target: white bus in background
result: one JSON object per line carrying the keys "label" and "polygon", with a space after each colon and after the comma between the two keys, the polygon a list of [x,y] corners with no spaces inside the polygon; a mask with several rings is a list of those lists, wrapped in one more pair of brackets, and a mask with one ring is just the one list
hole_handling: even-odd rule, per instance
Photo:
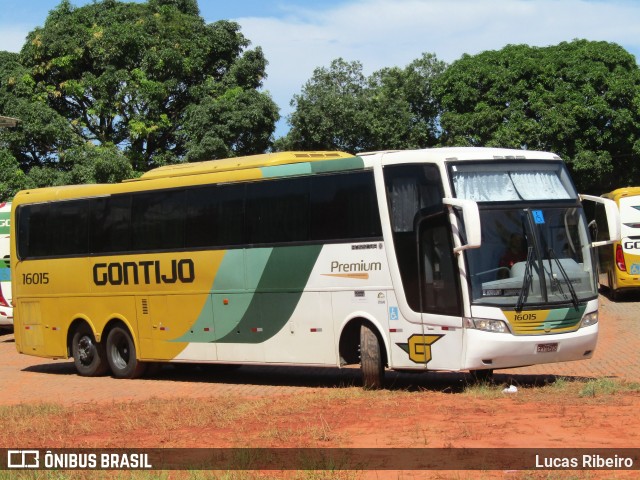
{"label": "white bus in background", "polygon": [[10,225],[11,203],[3,202],[0,205],[0,334],[13,330],[13,313],[11,293],[11,282],[9,254],[10,252]]}

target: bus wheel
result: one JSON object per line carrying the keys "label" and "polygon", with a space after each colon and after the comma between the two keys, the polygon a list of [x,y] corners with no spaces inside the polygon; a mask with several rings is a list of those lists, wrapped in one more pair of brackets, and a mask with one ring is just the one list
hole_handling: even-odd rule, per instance
{"label": "bus wheel", "polygon": [[77,327],[72,339],[72,354],[77,372],[82,376],[92,377],[106,374],[109,368],[106,355],[104,344],[96,342],[94,335],[90,327],[83,323]]}
{"label": "bus wheel", "polygon": [[108,362],[114,377],[130,379],[137,378],[144,374],[147,364],[139,361],[136,356],[136,350],[135,345],[131,336],[127,329],[120,326],[115,326],[109,333],[107,338],[106,349]]}
{"label": "bus wheel", "polygon": [[367,389],[378,389],[383,386],[384,376],[384,367],[380,341],[370,325],[362,323],[360,333],[360,345],[361,367],[363,378],[363,387]]}

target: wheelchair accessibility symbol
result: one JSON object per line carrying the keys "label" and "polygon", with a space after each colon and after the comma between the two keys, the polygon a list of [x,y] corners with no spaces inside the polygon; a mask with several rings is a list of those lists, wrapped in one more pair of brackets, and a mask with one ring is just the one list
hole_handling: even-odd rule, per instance
{"label": "wheelchair accessibility symbol", "polygon": [[640,264],[636,263],[635,263],[631,265],[630,270],[630,274],[635,275],[640,275]]}

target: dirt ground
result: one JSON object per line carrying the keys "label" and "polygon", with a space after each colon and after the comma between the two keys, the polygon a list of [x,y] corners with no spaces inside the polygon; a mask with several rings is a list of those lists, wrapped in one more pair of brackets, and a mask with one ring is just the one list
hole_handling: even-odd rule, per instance
{"label": "dirt ground", "polygon": [[[518,460],[514,468],[444,471],[422,470],[408,471],[402,468],[351,471],[347,477],[335,476],[325,478],[639,478],[640,454],[640,446],[640,361],[640,326],[637,321],[637,297],[614,304],[602,296],[599,346],[592,360],[564,364],[553,364],[496,372],[494,387],[468,389],[468,374],[389,374],[385,391],[362,391],[357,370],[287,368],[279,367],[243,367],[230,372],[179,371],[168,366],[150,378],[131,381],[77,377],[70,361],[54,361],[17,355],[11,336],[0,336],[0,374],[3,378],[0,403],[15,411],[26,408],[38,411],[30,425],[9,424],[6,414],[0,421],[0,448],[235,448],[384,449],[373,453],[383,455],[404,454],[410,449],[496,449],[525,448],[547,454],[547,449],[605,449],[634,456],[635,471],[609,470],[572,472],[531,468],[524,473]],[[518,393],[502,393],[502,388],[514,384]],[[389,456],[391,468],[402,462]],[[59,405],[59,409],[44,408],[37,405]],[[610,383],[618,390],[606,391]]]}

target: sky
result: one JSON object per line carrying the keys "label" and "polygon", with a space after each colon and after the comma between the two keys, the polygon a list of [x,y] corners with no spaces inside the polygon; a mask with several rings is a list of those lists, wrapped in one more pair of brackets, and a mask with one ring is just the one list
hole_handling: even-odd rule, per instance
{"label": "sky", "polygon": [[[290,101],[311,77],[315,68],[328,67],[333,59],[342,58],[348,61],[361,61],[366,76],[383,67],[404,67],[427,51],[449,64],[465,54],[475,54],[488,50],[498,50],[509,44],[527,44],[533,46],[548,46],[575,39],[613,42],[622,46],[640,61],[640,1],[632,0],[275,0],[199,0],[200,13],[207,23],[222,19],[234,20],[240,24],[243,35],[251,41],[251,47],[261,46],[269,63],[264,87],[278,105],[283,118],[278,125],[276,137],[287,133],[286,116],[291,113]],[[29,31],[43,25],[49,11],[59,4],[61,0],[0,0],[0,50],[19,52]],[[83,6],[93,0],[71,0],[72,5]]]}

